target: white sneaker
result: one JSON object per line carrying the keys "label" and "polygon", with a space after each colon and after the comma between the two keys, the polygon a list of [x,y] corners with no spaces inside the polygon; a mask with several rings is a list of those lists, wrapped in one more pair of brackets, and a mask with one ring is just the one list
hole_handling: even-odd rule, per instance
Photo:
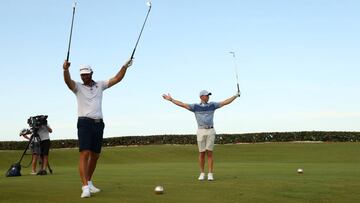
{"label": "white sneaker", "polygon": [[93,181],[88,181],[88,185],[89,187],[90,193],[97,193],[101,191],[100,189],[95,187],[92,182]]}
{"label": "white sneaker", "polygon": [[214,180],[213,173],[208,173],[208,181],[213,181]]}
{"label": "white sneaker", "polygon": [[88,186],[84,186],[83,185],[82,190],[81,198],[87,198],[91,197],[89,186],[87,185]]}
{"label": "white sneaker", "polygon": [[198,176],[198,180],[203,181],[201,180],[205,180],[205,173],[200,173],[199,178]]}

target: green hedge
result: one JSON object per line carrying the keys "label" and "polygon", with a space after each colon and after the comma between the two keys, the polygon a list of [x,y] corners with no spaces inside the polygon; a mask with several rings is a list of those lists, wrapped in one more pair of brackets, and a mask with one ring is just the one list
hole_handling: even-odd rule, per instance
{"label": "green hedge", "polygon": [[[360,142],[360,132],[351,132],[307,131],[303,131],[301,132],[273,132],[257,133],[235,134],[217,134],[215,142],[217,144],[228,144],[245,143],[268,142],[280,142],[303,141],[312,141],[335,142]],[[104,138],[103,142],[103,146],[118,146],[141,145],[164,144],[196,144],[196,135],[154,135],[152,136],[134,136],[122,137]],[[18,142],[14,141],[8,141],[6,142],[0,142],[0,150],[18,150],[25,149],[28,143],[25,141]],[[51,148],[71,148],[78,147],[78,142],[74,139],[67,140],[51,140]]]}
{"label": "green hedge", "polygon": [[220,144],[237,143],[246,143],[267,142],[280,142],[303,141],[311,141],[334,142],[360,142],[360,132],[340,132],[318,131],[303,131],[301,132],[276,132],[258,133],[236,134],[221,134],[217,135],[216,139],[216,143]]}

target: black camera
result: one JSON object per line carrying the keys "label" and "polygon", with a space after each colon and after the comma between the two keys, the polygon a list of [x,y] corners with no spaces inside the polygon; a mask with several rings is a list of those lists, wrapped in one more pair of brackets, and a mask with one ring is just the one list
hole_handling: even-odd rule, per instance
{"label": "black camera", "polygon": [[30,117],[27,122],[29,126],[33,129],[38,129],[43,125],[47,125],[47,117],[49,116],[45,115],[38,115],[36,116]]}

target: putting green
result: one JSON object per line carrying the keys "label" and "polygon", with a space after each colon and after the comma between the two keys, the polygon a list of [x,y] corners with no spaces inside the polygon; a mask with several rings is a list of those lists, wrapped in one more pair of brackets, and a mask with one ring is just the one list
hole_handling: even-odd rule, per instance
{"label": "putting green", "polygon": [[[215,181],[198,181],[197,147],[193,145],[159,145],[132,147],[120,147],[104,148],[95,173],[94,182],[103,191],[86,200],[80,199],[80,182],[77,169],[78,149],[58,149],[50,151],[50,161],[54,174],[46,176],[35,176],[29,174],[30,168],[21,168],[23,176],[7,178],[3,174],[0,178],[0,202],[39,202],[64,203],[85,201],[90,202],[139,202],[143,203],[150,202],[240,202],[360,202],[360,143],[323,143],[319,144],[299,143],[271,143],[267,144],[217,145],[214,152],[215,163]],[[0,169],[4,174],[10,165],[19,159],[22,151],[0,151]],[[158,185],[164,186],[164,194],[156,195],[153,188]],[[303,174],[297,174],[297,168],[303,168]],[[23,164],[28,163],[30,156],[24,159]]]}

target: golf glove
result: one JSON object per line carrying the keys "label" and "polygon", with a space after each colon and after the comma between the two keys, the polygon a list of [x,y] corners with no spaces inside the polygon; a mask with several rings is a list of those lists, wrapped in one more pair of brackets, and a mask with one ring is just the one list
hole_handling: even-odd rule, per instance
{"label": "golf glove", "polygon": [[128,65],[128,67],[132,66],[133,62],[133,61],[132,59]]}
{"label": "golf glove", "polygon": [[132,66],[133,62],[133,59],[131,59],[127,64],[128,69],[130,66]]}
{"label": "golf glove", "polygon": [[240,97],[240,92],[237,92],[235,95],[236,97]]}

